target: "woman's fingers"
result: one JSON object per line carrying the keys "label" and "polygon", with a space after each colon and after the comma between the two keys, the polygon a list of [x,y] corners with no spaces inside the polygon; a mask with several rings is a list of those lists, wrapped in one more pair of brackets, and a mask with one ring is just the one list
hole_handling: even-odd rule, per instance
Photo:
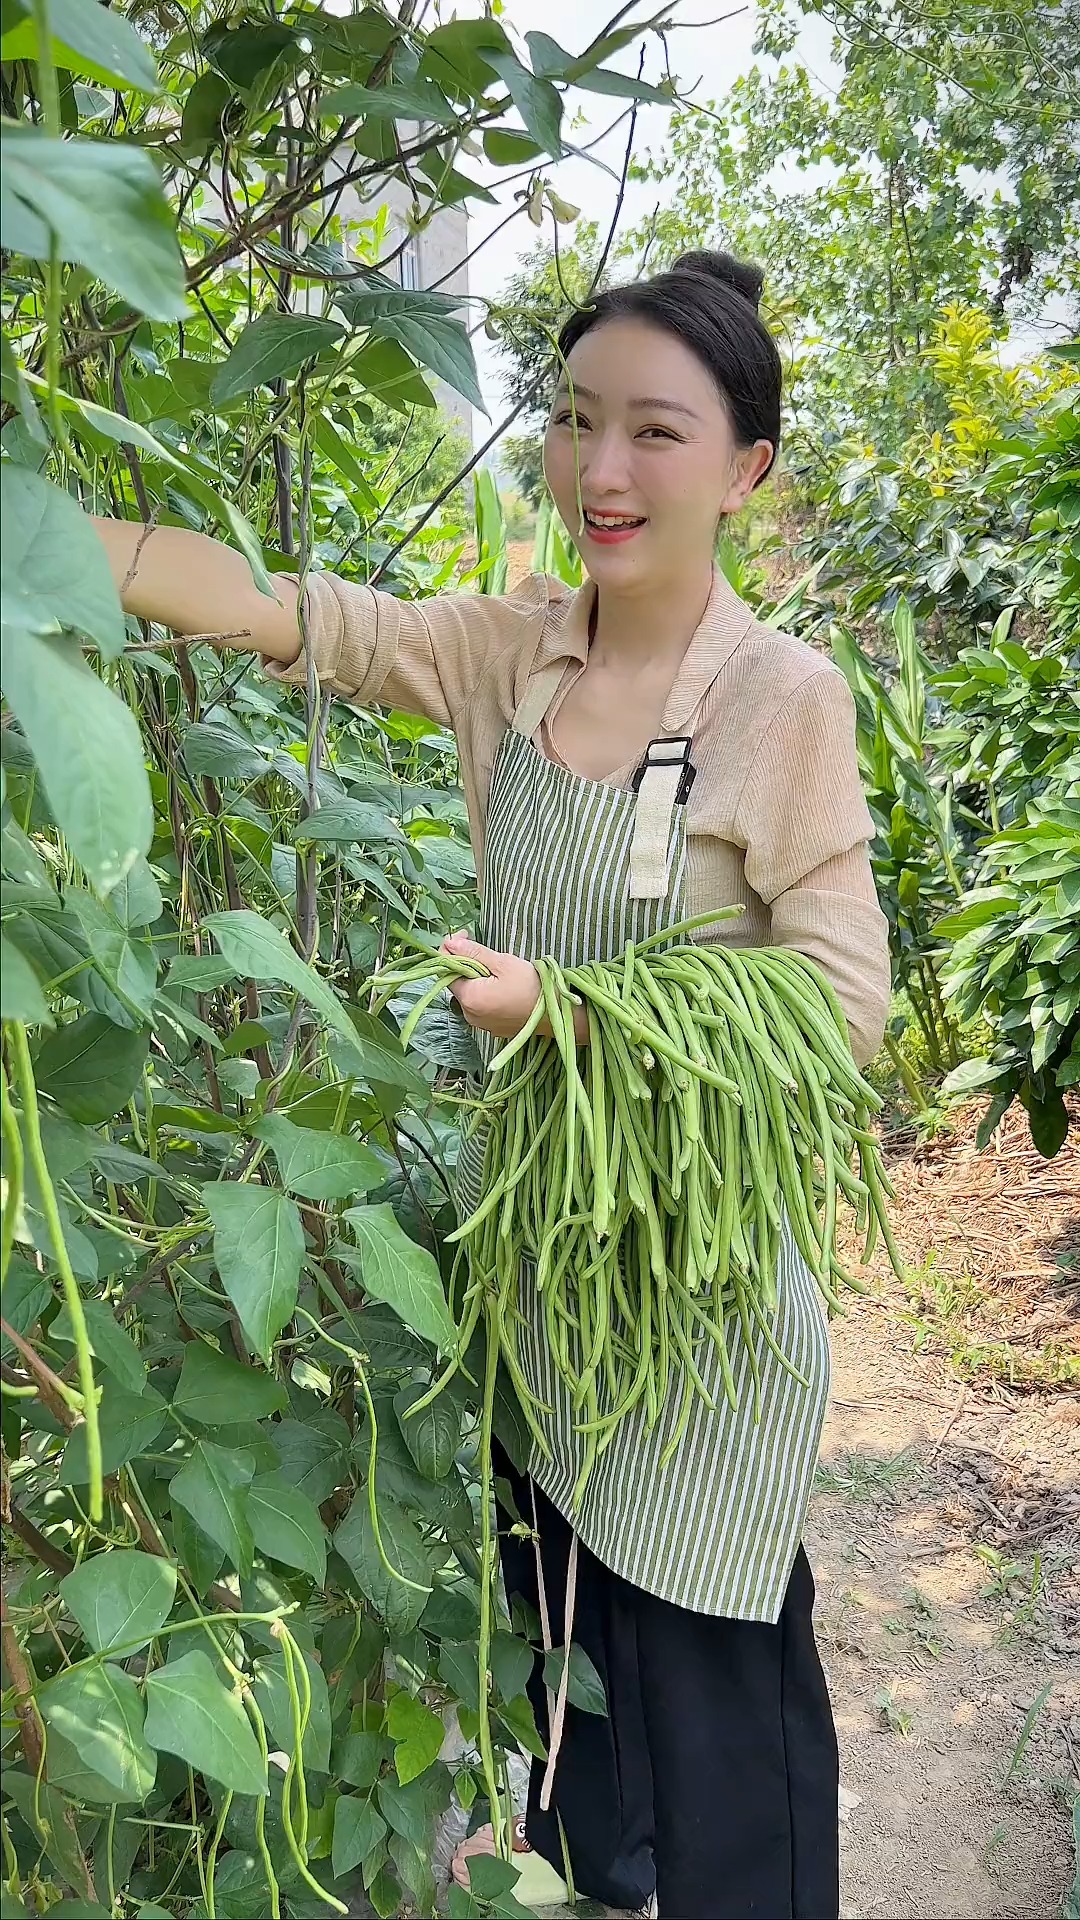
{"label": "woman's fingers", "polygon": [[457,1884],[467,1889],[470,1884],[468,1865],[468,1858],[480,1855],[493,1855],[495,1851],[494,1837],[492,1829],[489,1825],[483,1827],[463,1841],[454,1856],[452,1867],[452,1875]]}
{"label": "woman's fingers", "polygon": [[475,941],[463,931],[449,935],[442,943],[442,950],[452,955],[473,960],[485,965],[494,966],[501,957],[497,952]]}

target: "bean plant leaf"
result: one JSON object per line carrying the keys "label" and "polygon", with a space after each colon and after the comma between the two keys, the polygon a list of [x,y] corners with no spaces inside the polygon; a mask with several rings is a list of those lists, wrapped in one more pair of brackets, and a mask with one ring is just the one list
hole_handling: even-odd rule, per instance
{"label": "bean plant leaf", "polygon": [[161,890],[147,861],[139,860],[129,871],[110,897],[110,907],[125,928],[146,928],[151,926],[161,917],[164,905]]}
{"label": "bean plant leaf", "polygon": [[157,979],[157,959],[153,944],[142,931],[128,928],[112,910],[111,899],[104,903],[84,889],[71,889],[69,900],[82,929],[98,975],[109,985],[124,1013],[123,1025],[137,1027],[151,1024],[155,1010]]}
{"label": "bean plant leaf", "polygon": [[[583,1647],[574,1641],[571,1645],[569,1678],[567,1684],[567,1697],[571,1704],[592,1715],[606,1716],[608,1710],[604,1684],[593,1663]],[[545,1658],[544,1671],[546,1685],[557,1693],[561,1680],[563,1661],[563,1648],[559,1647],[549,1651]]]}
{"label": "bean plant leaf", "polygon": [[[203,925],[213,936],[222,955],[234,965],[239,975],[264,983],[288,986],[302,996],[333,1030],[365,1074],[370,1069],[363,1041],[364,1026],[354,1027],[335,993],[290,945],[285,935],[254,911],[243,909],[209,915]],[[379,1076],[395,1084],[415,1084],[417,1076],[385,1028],[380,1029],[385,1060],[379,1059]],[[400,1063],[396,1078],[392,1070],[395,1060]]]}
{"label": "bean plant leaf", "polygon": [[533,1670],[535,1656],[532,1646],[526,1641],[510,1633],[500,1632],[493,1635],[489,1655],[489,1665],[495,1687],[504,1701],[510,1701],[525,1693]]}
{"label": "bean plant leaf", "polygon": [[317,1505],[330,1497],[347,1476],[348,1468],[347,1458],[351,1434],[342,1416],[329,1409],[324,1409],[300,1421],[288,1419],[280,1421],[273,1429],[275,1447],[281,1464],[281,1472],[291,1485]]}
{"label": "bean plant leaf", "polygon": [[366,514],[376,515],[380,510],[378,498],[374,492],[358,458],[339,433],[326,413],[320,416],[315,428],[315,441],[320,451],[331,461],[350,484],[354,506]]}
{"label": "bean plant leaf", "polygon": [[538,1731],[531,1702],[526,1695],[519,1695],[514,1699],[500,1704],[498,1711],[499,1717],[520,1747],[543,1761],[547,1758],[546,1747]]}
{"label": "bean plant leaf", "polygon": [[186,1345],[179,1381],[173,1396],[173,1406],[180,1417],[208,1426],[231,1425],[238,1422],[259,1421],[285,1409],[289,1402],[284,1388],[267,1374],[233,1360],[201,1341]]}
{"label": "bean plant leaf", "polygon": [[377,1791],[380,1810],[393,1830],[422,1853],[428,1853],[434,1817],[443,1808],[449,1795],[449,1777],[445,1770],[433,1770],[404,1786],[389,1776],[384,1776],[379,1782]]}
{"label": "bean plant leaf", "polygon": [[457,116],[454,109],[434,85],[418,81],[412,85],[400,81],[377,89],[354,83],[349,83],[324,95],[319,106],[320,118],[363,116],[365,120],[426,120],[438,125],[451,125]]}
{"label": "bean plant leaf", "polygon": [[410,1413],[413,1405],[425,1396],[427,1390],[423,1383],[410,1383],[399,1390],[393,1402],[398,1422],[410,1454],[420,1473],[433,1482],[443,1479],[449,1472],[461,1442],[461,1410],[450,1393],[442,1393],[415,1414]]}
{"label": "bean plant leaf", "polygon": [[3,689],[33,752],[52,813],[71,850],[103,894],[118,884],[140,856],[148,851],[153,835],[153,810],[138,724],[131,710],[96,676],[72,641],[31,634],[24,626],[5,627],[3,654]]}
{"label": "bean plant leaf", "polygon": [[[41,1315],[53,1300],[53,1289],[48,1279],[18,1253],[13,1253],[4,1279],[3,1300],[3,1318],[13,1330],[24,1337],[30,1333]],[[16,1350],[5,1334],[0,1333],[0,1357],[8,1361]]]}
{"label": "bean plant leaf", "polygon": [[5,333],[0,339],[0,397],[16,408],[26,435],[42,449],[47,445],[47,436],[28,385],[24,369]]}
{"label": "bean plant leaf", "polygon": [[296,373],[302,365],[342,338],[343,330],[338,322],[304,314],[284,313],[269,309],[246,326],[214,380],[210,395],[216,404],[223,405],[272,380]]}
{"label": "bean plant leaf", "polygon": [[46,1781],[40,1781],[9,1764],[4,1769],[4,1790],[11,1797],[29,1828],[69,1885],[81,1887],[86,1884],[86,1866],[79,1842],[73,1809],[60,1792]]}
{"label": "bean plant leaf", "polygon": [[335,1877],[340,1877],[363,1863],[388,1833],[387,1824],[370,1801],[350,1795],[341,1795],[335,1805],[331,1860]]}
{"label": "bean plant leaf", "polygon": [[349,1512],[334,1534],[334,1546],[351,1570],[362,1593],[393,1632],[410,1632],[417,1625],[426,1604],[434,1576],[433,1557],[414,1522],[394,1500],[380,1493],[378,1504],[381,1542],[391,1573],[381,1557],[372,1524],[366,1487],[360,1489],[353,1499]]}
{"label": "bean plant leaf", "polygon": [[[59,68],[86,76],[110,86],[156,93],[159,84],[155,62],[149,48],[124,16],[95,0],[49,0],[48,16],[54,61]],[[36,20],[30,15],[4,36],[2,53],[5,62],[40,58]]]}
{"label": "bean plant leaf", "polygon": [[15,943],[0,934],[0,1013],[4,1019],[19,1020],[26,1024],[53,1024],[42,986],[32,966]]}
{"label": "bean plant leaf", "polygon": [[573,84],[583,90],[601,95],[669,106],[672,100],[672,88],[644,81],[631,74],[622,73],[612,69],[598,68],[574,78]]}
{"label": "bean plant leaf", "polygon": [[392,1751],[392,1743],[382,1734],[350,1728],[343,1738],[336,1739],[332,1755],[332,1768],[336,1778],[353,1786],[365,1795],[370,1793]]}
{"label": "bean plant leaf", "polygon": [[170,1498],[181,1505],[204,1532],[222,1547],[236,1569],[245,1576],[251,1572],[253,1556],[253,1538],[247,1511],[246,1491],[255,1470],[249,1456],[226,1449],[207,1441],[199,1441],[189,1460],[171,1480]]}
{"label": "bean plant leaf", "polygon": [[174,1549],[190,1583],[198,1596],[203,1597],[222,1569],[225,1557],[224,1550],[199,1527],[190,1515],[178,1504],[172,1511],[172,1532]]}
{"label": "bean plant leaf", "polygon": [[279,1474],[255,1478],[247,1492],[247,1513],[256,1547],[266,1556],[308,1573],[319,1586],[324,1582],[326,1565],[326,1532],[314,1502]]}
{"label": "bean plant leaf", "polygon": [[326,842],[338,842],[363,846],[402,839],[401,831],[382,809],[367,802],[350,799],[342,799],[331,802],[297,822],[292,831],[292,840],[299,845]]}
{"label": "bean plant leaf", "polygon": [[[49,1732],[47,1764],[49,1778],[52,1784],[72,1800],[85,1802],[97,1809],[113,1808],[130,1801],[130,1796],[119,1790],[88,1764],[77,1746],[53,1727]],[[78,1913],[96,1913],[96,1909],[79,1907]],[[54,1913],[64,1911],[62,1907],[52,1909]]]}
{"label": "bean plant leaf", "polygon": [[394,1762],[399,1783],[404,1786],[425,1772],[439,1757],[447,1734],[442,1719],[421,1700],[406,1692],[399,1692],[390,1699],[387,1711],[387,1729],[395,1745]]}
{"label": "bean plant leaf", "polygon": [[[132,1394],[141,1395],[146,1386],[146,1368],[138,1348],[128,1333],[119,1325],[111,1308],[102,1300],[86,1299],[83,1303],[83,1312],[94,1355],[120,1385]],[[52,1335],[74,1343],[74,1335],[66,1307],[51,1328]]]}
{"label": "bean plant leaf", "polygon": [[39,1693],[39,1705],[46,1724],[72,1743],[84,1761],[126,1800],[142,1801],[153,1787],[156,1771],[156,1758],[143,1734],[144,1704],[135,1681],[120,1667],[107,1663],[99,1666],[71,1668],[60,1675]]}
{"label": "bean plant leaf", "polygon": [[422,75],[432,75],[455,96],[477,97],[490,91],[493,70],[492,53],[510,51],[510,42],[501,24],[492,17],[477,19],[457,19],[436,28],[429,34],[421,66]]}
{"label": "bean plant leaf", "polygon": [[269,1362],[273,1343],[294,1314],[305,1247],[303,1227],[295,1203],[278,1191],[254,1184],[221,1181],[203,1187],[203,1199],[214,1225],[214,1253],[222,1285],[237,1310],[246,1337],[264,1362]]}
{"label": "bean plant leaf", "polygon": [[29,126],[6,124],[2,136],[2,199],[0,203],[0,234],[4,246],[37,259],[48,259],[52,231],[62,259],[83,266],[151,319],[166,321],[185,318],[184,264],[158,172],[148,152],[116,140],[105,142],[83,137],[56,140]]}
{"label": "bean plant leaf", "polygon": [[84,1562],[61,1582],[59,1592],[65,1604],[79,1624],[94,1652],[105,1652],[117,1647],[132,1653],[153,1638],[169,1616],[176,1593],[177,1569],[171,1562],[136,1550],[113,1548]]}
{"label": "bean plant leaf", "polygon": [[186,729],[183,741],[184,762],[191,773],[242,781],[258,779],[270,771],[270,761],[261,751],[237,735],[232,728],[220,723],[206,722],[193,724]]}
{"label": "bean plant leaf", "polygon": [[357,1061],[361,1062],[361,1073],[368,1085],[395,1088],[425,1103],[430,1099],[430,1088],[402,1048],[395,1033],[381,1020],[361,1008],[352,1008],[350,1016],[353,1031],[348,1049],[339,1045],[334,1051],[348,1071],[355,1071]]}
{"label": "bean plant leaf", "polygon": [[165,984],[168,988],[187,989],[199,992],[210,992],[235,978],[235,971],[229,963],[215,955],[180,955],[171,963]]}
{"label": "bean plant leaf", "polygon": [[495,1856],[473,1855],[468,1860],[470,1894],[491,1907],[492,1911],[511,1920],[520,1920],[520,1916],[528,1912],[514,1897],[513,1889],[519,1878],[518,1869],[511,1863]]}
{"label": "bean plant leaf", "polygon": [[487,409],[479,383],[473,351],[466,327],[458,319],[427,314],[416,318],[402,314],[381,319],[372,326],[372,338],[397,341],[422,366],[427,368],[486,416]]}
{"label": "bean plant leaf", "polygon": [[86,1014],[56,1030],[43,1044],[36,1064],[37,1084],[73,1119],[92,1126],[108,1119],[130,1098],[141,1078],[148,1045],[146,1034],[122,1030],[100,1014]]}
{"label": "bean plant leaf", "polygon": [[[104,1474],[112,1474],[132,1459],[137,1458],[151,1447],[165,1425],[168,1405],[155,1389],[148,1386],[142,1394],[132,1394],[107,1377],[99,1381],[103,1393],[98,1411]],[[85,1426],[81,1421],[69,1435],[58,1476],[61,1486],[85,1486],[89,1479]]]}
{"label": "bean plant leaf", "polygon": [[271,1145],[286,1189],[305,1198],[320,1201],[350,1198],[384,1184],[387,1167],[371,1149],[345,1135],[296,1125],[283,1114],[268,1114],[252,1128],[253,1135]]}
{"label": "bean plant leaf", "polygon": [[389,1204],[348,1209],[344,1216],[350,1227],[359,1252],[363,1284],[369,1294],[391,1306],[408,1327],[441,1350],[449,1349],[457,1333],[446,1302],[438,1266],[431,1254],[404,1235]]}
{"label": "bean plant leaf", "polygon": [[29,468],[6,461],[0,469],[0,513],[5,530],[1,561],[4,634],[9,626],[37,634],[50,634],[66,628],[87,635],[108,659],[122,651],[126,637],[124,616],[103,545],[90,520],[70,494]]}
{"label": "bean plant leaf", "polygon": [[207,1653],[195,1648],[146,1677],[146,1738],[151,1746],[177,1756],[208,1777],[239,1794],[261,1797],[268,1793],[267,1775],[254,1731],[237,1694],[223,1683]]}
{"label": "bean plant leaf", "polygon": [[383,337],[370,337],[362,350],[351,362],[350,370],[360,384],[381,402],[405,413],[412,406],[431,408],[436,406],[435,396],[418,371],[414,361],[397,340]]}
{"label": "bean plant leaf", "polygon": [[528,131],[546,154],[558,159],[562,152],[561,127],[563,107],[562,97],[548,79],[531,72],[511,53],[487,51],[485,57],[504,83]]}

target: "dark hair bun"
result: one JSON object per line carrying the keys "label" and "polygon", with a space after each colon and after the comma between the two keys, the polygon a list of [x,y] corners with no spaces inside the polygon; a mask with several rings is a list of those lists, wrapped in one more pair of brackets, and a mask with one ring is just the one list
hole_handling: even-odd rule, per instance
{"label": "dark hair bun", "polygon": [[737,292],[756,312],[759,307],[764,283],[764,273],[755,265],[738,259],[727,252],[716,250],[704,250],[683,254],[674,262],[672,271],[676,273],[690,273],[713,278]]}

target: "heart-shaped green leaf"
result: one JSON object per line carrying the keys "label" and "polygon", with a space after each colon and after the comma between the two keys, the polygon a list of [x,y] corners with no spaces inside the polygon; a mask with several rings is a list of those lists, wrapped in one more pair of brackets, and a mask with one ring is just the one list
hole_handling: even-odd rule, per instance
{"label": "heart-shaped green leaf", "polygon": [[60,1583],[60,1595],[97,1653],[119,1648],[131,1653],[154,1637],[169,1616],[176,1593],[177,1569],[171,1562],[136,1550],[113,1548],[84,1562]]}
{"label": "heart-shaped green leaf", "polygon": [[146,1682],[146,1740],[156,1749],[177,1755],[199,1772],[238,1794],[264,1797],[268,1790],[267,1773],[254,1732],[237,1694],[224,1685],[206,1652],[194,1649],[150,1674]]}

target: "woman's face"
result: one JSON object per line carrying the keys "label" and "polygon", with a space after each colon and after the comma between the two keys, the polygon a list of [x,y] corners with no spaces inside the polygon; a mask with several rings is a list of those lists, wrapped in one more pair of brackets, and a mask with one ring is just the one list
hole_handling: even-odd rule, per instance
{"label": "woman's face", "polygon": [[[598,584],[629,590],[652,588],[692,568],[711,564],[719,518],[742,504],[770,460],[772,449],[764,440],[751,449],[736,448],[727,409],[707,369],[692,351],[667,330],[638,319],[619,318],[600,323],[576,343],[567,359],[575,397],[572,410],[566,377],[560,378],[545,437],[544,468],[553,499],[590,575]],[[584,522],[578,505],[578,461]]]}

